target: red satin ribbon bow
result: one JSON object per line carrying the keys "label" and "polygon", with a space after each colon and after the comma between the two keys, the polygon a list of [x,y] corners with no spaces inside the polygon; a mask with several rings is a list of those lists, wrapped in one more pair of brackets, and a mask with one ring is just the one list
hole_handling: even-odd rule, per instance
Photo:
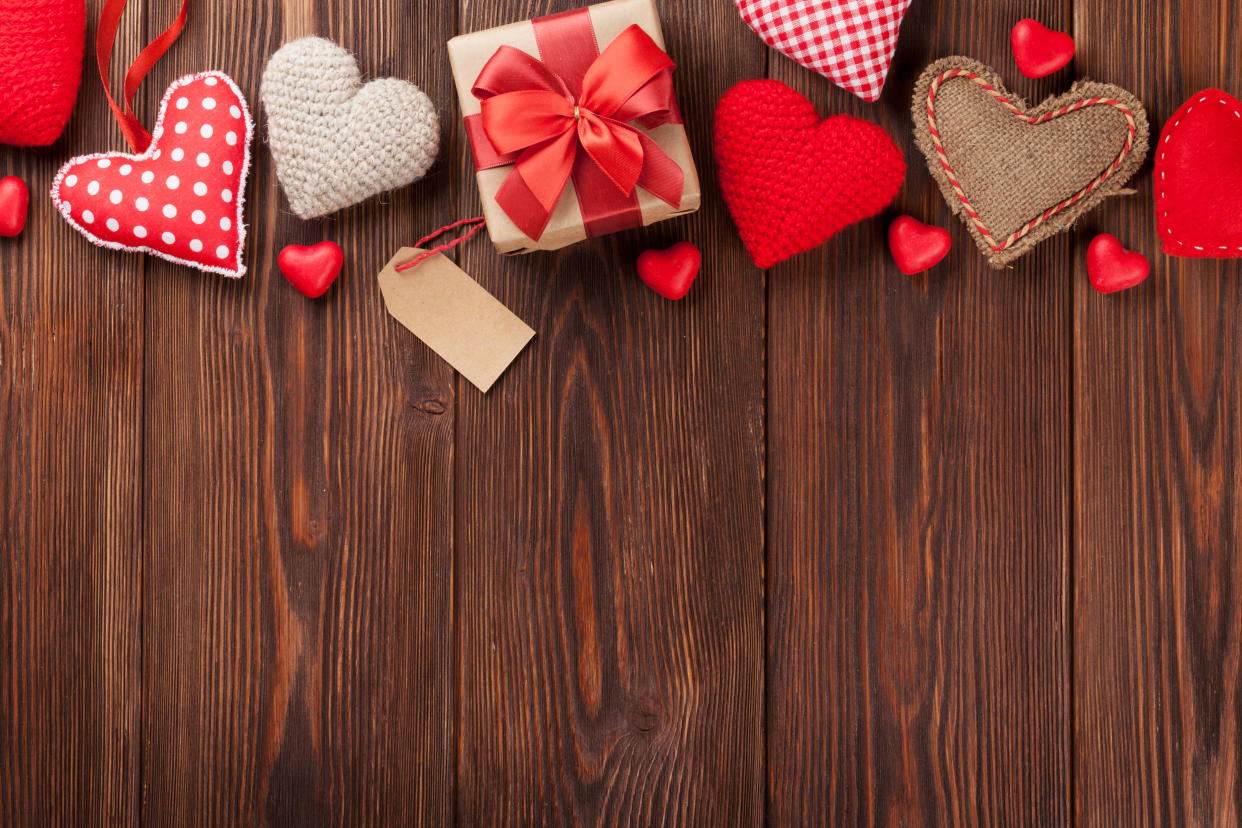
{"label": "red satin ribbon bow", "polygon": [[[674,110],[672,76],[675,64],[638,25],[632,25],[621,33],[586,70],[577,99],[571,92],[569,83],[535,58],[511,46],[501,46],[482,70],[471,91],[481,102],[483,130],[496,151],[504,155],[516,155],[515,167],[498,193],[497,202],[531,236],[537,239],[560,198],[572,173],[579,146],[624,196],[630,196],[638,185],[675,208],[680,206],[685,174],[654,140],[626,123],[635,119],[648,129],[670,121]],[[537,215],[518,218],[523,211],[531,212],[530,194],[537,204]]]}

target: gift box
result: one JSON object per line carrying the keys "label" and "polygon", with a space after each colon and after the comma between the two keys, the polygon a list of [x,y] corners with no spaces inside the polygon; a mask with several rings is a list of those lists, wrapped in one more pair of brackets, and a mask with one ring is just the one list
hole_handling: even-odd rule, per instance
{"label": "gift box", "polygon": [[666,53],[653,0],[615,0],[601,4],[457,37],[447,45],[475,167],[489,236],[501,254],[561,248],[587,238],[647,225],[699,209],[700,184],[673,91],[673,63]]}

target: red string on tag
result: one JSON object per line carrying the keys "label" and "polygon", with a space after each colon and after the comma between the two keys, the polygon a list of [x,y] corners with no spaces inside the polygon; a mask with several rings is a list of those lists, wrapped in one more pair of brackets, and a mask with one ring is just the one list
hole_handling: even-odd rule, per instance
{"label": "red string on tag", "polygon": [[467,241],[485,226],[485,219],[481,217],[460,220],[445,226],[424,237],[417,242],[415,246],[420,248],[442,234],[466,225],[473,225],[465,235],[446,243],[425,251],[410,262],[395,267],[396,272],[402,272],[412,269],[426,259],[436,254],[445,252]]}
{"label": "red string on tag", "polygon": [[124,110],[112,96],[109,78],[109,71],[115,38],[128,0],[108,0],[101,14],[96,39],[97,63],[106,98],[128,144],[134,153],[144,152],[151,143],[151,136],[133,112],[132,105],[136,91],[149,72],[179,37],[185,25],[189,0],[183,0],[180,12],[172,24],[143,50],[130,66],[125,77],[123,93]]}

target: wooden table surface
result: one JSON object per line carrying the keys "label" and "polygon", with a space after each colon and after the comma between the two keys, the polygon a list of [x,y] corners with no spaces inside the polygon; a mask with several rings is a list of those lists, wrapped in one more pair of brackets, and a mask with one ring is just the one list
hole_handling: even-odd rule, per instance
{"label": "wooden table surface", "polygon": [[[480,208],[443,46],[452,35],[572,7],[575,0],[235,0],[194,5],[187,32],[141,90],[139,112],[149,125],[164,85],[185,72],[225,69],[256,105],[263,62],[287,39],[318,32],[356,52],[364,75],[407,77],[429,92],[443,114],[444,150],[425,181],[320,221],[298,221],[279,190],[260,125],[249,197],[249,273],[240,283],[90,245],[55,215],[45,195],[57,167],[73,154],[124,147],[91,68],[66,136],[48,150],[0,149],[0,173],[23,176],[35,196],[24,236],[0,242],[0,522],[0,824],[750,824],[1235,825],[1242,819],[1242,580],[1239,470],[1242,466],[1242,264],[1169,259],[1157,251],[1149,162],[1135,187],[1002,273],[990,270],[938,194],[912,142],[907,104],[922,66],[943,54],[966,54],[990,63],[1029,101],[1065,90],[1077,75],[1122,84],[1144,100],[1157,130],[1182,101],[1205,86],[1242,94],[1237,0],[913,0],[883,99],[868,105],[762,46],[726,0],[659,0],[706,199],[698,215],[549,253],[501,260],[481,238],[460,254],[461,265],[539,333],[490,393],[480,394],[386,314],[374,274],[399,246]],[[766,76],[790,83],[827,114],[846,112],[884,124],[908,153],[907,185],[891,211],[764,273],[747,260],[719,197],[711,154],[711,111],[733,83]],[[952,228],[955,247],[946,264],[913,279],[899,275],[886,253],[886,222],[900,211]],[[1020,77],[1009,50],[1009,28],[1024,15],[1075,34],[1074,66],[1040,82]],[[1105,298],[1087,284],[1085,245],[1103,230],[1152,256],[1153,277],[1138,289]],[[347,271],[324,300],[304,300],[276,271],[279,249],[329,237],[346,248]],[[686,301],[662,301],[635,277],[635,254],[686,237],[703,249],[703,272]],[[175,2],[131,2],[113,76],[173,17]]]}

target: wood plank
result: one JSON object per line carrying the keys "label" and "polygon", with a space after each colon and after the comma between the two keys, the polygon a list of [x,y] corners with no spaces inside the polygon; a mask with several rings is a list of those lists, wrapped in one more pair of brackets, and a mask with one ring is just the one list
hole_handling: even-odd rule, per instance
{"label": "wood plank", "polygon": [[[1242,304],[1239,263],[1170,258],[1160,252],[1153,209],[1153,182],[1150,174],[1141,177],[1137,196],[1112,203],[1077,233],[1075,292],[1075,605],[1075,817],[1081,825],[1228,825],[1242,821],[1242,777],[1239,770],[1242,628],[1242,534],[1237,470],[1242,464],[1242,388],[1237,369],[1242,338],[1237,321]],[[1122,16],[1102,4],[1082,3],[1077,18],[1080,71],[1127,86],[1148,106],[1155,136],[1184,100],[1208,86],[1242,95],[1242,64],[1237,51],[1238,7],[1234,0],[1189,0],[1174,6],[1148,1],[1133,4]],[[1123,294],[1102,297],[1089,286],[1084,265],[1086,247],[1096,232],[1110,232],[1150,257],[1153,270],[1147,283]]]}
{"label": "wood plank", "polygon": [[[129,823],[137,818],[139,799],[138,689],[141,556],[141,459],[143,330],[142,259],[95,248],[56,215],[48,194],[57,169],[73,155],[123,146],[102,95],[97,71],[85,69],[78,104],[65,134],[52,147],[37,149],[0,148],[0,176],[19,175],[31,190],[30,218],[22,236],[0,240],[0,428],[6,446],[0,453],[0,737],[0,825],[35,825]],[[133,16],[117,35],[117,49],[134,50],[142,31],[141,15]],[[92,42],[101,0],[88,2],[88,42]]]}
{"label": "wood plank", "polygon": [[[145,820],[162,824],[446,823],[451,813],[452,680],[451,641],[453,375],[387,315],[374,277],[393,251],[448,215],[450,179],[441,169],[424,182],[315,223],[296,220],[279,190],[260,124],[250,194],[250,271],[240,284],[153,262],[147,277],[148,352],[146,414],[148,474],[144,712]],[[283,42],[310,32],[332,37],[357,54],[365,76],[413,78],[448,111],[449,82],[441,51],[413,46],[397,24],[409,11],[397,0],[351,5],[241,0],[193,17],[174,58],[156,68],[147,101],[179,74],[215,67],[231,73],[262,118],[258,94],[263,63]],[[347,270],[325,298],[308,302],[280,277],[274,259],[284,244],[336,239],[346,249]],[[433,44],[448,39],[452,21],[428,14],[419,20],[420,37]]]}
{"label": "wood plank", "polygon": [[[847,113],[883,124],[905,149],[909,169],[904,190],[892,211],[841,233],[825,246],[776,267],[769,274],[769,331],[767,814],[773,824],[1063,824],[1068,820],[1067,645],[1064,621],[1068,477],[1069,241],[1052,239],[1007,271],[993,272],[942,200],[912,140],[910,101],[917,77],[930,60],[964,53],[997,67],[1016,93],[1036,101],[1066,85],[1067,72],[1035,84],[1020,77],[1008,52],[1012,24],[1028,14],[1065,30],[1071,25],[1068,2],[913,3],[885,92],[878,104],[867,104],[781,57],[773,56],[771,75],[808,95],[824,115]],[[914,279],[899,275],[887,252],[887,224],[902,211],[951,229],[955,248],[943,265]]]}
{"label": "wood plank", "polygon": [[[754,824],[762,818],[762,649],[763,277],[746,262],[719,200],[711,159],[710,126],[714,103],[733,82],[763,73],[763,51],[729,5],[680,2],[658,4],[705,193],[705,209],[692,217],[517,259],[500,259],[484,240],[464,253],[464,268],[538,331],[535,340],[487,396],[461,383],[458,429],[457,531],[460,644],[459,818],[464,824],[609,823]],[[642,248],[667,245],[683,237],[704,251],[703,271],[688,297],[676,303],[660,299],[638,280],[632,263]],[[574,0],[531,3],[460,3],[461,31],[472,31],[578,6]],[[469,153],[461,149],[462,215],[479,210]]]}

